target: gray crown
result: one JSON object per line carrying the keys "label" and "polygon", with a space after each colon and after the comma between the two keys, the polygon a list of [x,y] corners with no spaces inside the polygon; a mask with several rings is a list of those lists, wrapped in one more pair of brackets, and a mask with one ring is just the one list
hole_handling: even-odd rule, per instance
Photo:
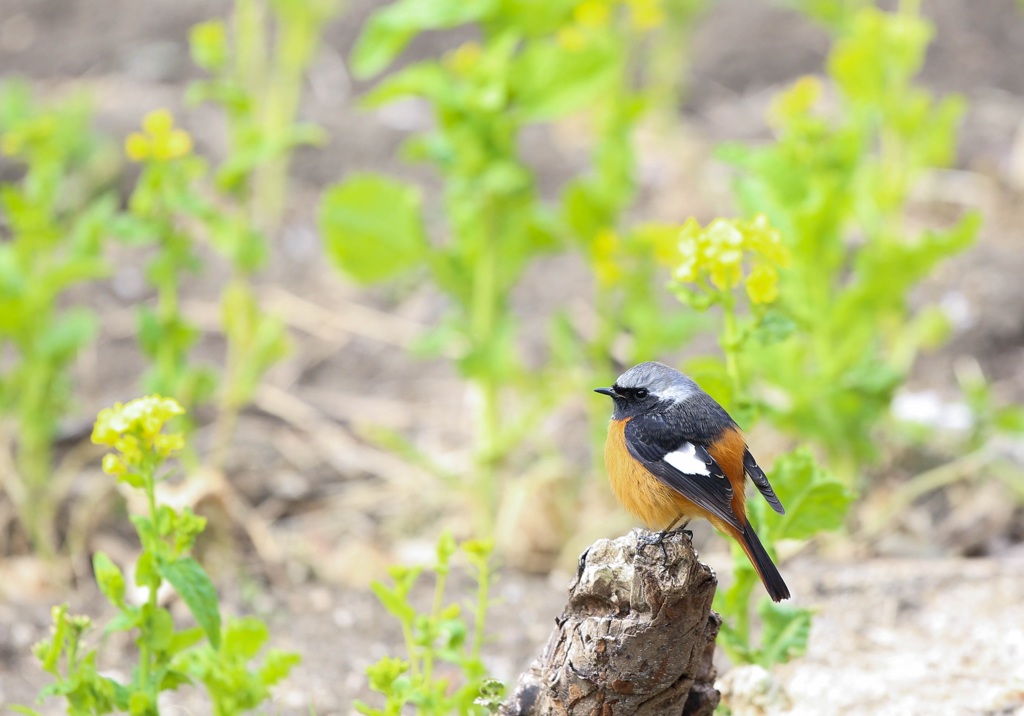
{"label": "gray crown", "polygon": [[652,394],[661,399],[672,399],[680,401],[700,392],[699,386],[690,378],[669,366],[658,362],[651,361],[639,364],[629,369],[616,380],[616,385],[622,388],[645,388]]}

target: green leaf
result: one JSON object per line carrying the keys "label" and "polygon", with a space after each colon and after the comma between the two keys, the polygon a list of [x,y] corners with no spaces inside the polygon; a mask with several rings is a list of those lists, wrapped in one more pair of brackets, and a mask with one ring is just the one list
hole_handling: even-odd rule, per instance
{"label": "green leaf", "polygon": [[122,572],[105,553],[98,551],[93,556],[93,566],[96,579],[101,591],[114,606],[124,607],[125,581]]}
{"label": "green leaf", "polygon": [[812,611],[809,609],[774,603],[764,598],[758,605],[758,612],[762,619],[763,626],[758,661],[762,666],[769,667],[775,664],[787,662],[804,654],[806,650],[811,626]]}
{"label": "green leaf", "polygon": [[752,336],[760,345],[770,345],[784,341],[796,331],[797,325],[788,315],[773,307],[768,309],[753,327]]}
{"label": "green leaf", "polygon": [[390,692],[394,683],[400,676],[408,671],[410,667],[408,662],[395,658],[385,656],[378,662],[368,667],[366,671],[369,681],[370,688],[375,691],[386,694]]}
{"label": "green leaf", "polygon": [[374,708],[362,701],[357,699],[352,702],[352,706],[356,711],[365,716],[387,716],[387,714],[381,709]]}
{"label": "green leaf", "polygon": [[203,629],[214,648],[219,650],[221,620],[215,587],[206,572],[196,560],[190,557],[185,557],[169,562],[162,562],[159,566],[159,574],[170,582],[186,604],[195,619]]}
{"label": "green leaf", "polygon": [[104,259],[85,256],[68,259],[54,267],[49,267],[35,288],[53,300],[63,291],[76,283],[105,277],[110,274],[110,267]]}
{"label": "green leaf", "polygon": [[403,596],[396,590],[389,588],[385,585],[379,582],[375,582],[371,584],[371,589],[377,598],[387,611],[404,623],[411,623],[415,617],[416,614],[414,609]]}
{"label": "green leaf", "polygon": [[211,72],[217,72],[225,67],[229,53],[225,23],[221,20],[211,20],[194,25],[190,32],[190,49],[192,57],[197,65]]}
{"label": "green leaf", "polygon": [[565,50],[556,40],[544,43],[534,43],[517,59],[513,67],[511,81],[517,106],[528,121],[539,121],[555,119],[585,108],[611,91],[617,84],[622,64],[622,58],[615,43],[593,43],[578,51]]}
{"label": "green leaf", "polygon": [[98,321],[95,315],[87,309],[79,307],[69,310],[52,326],[42,334],[39,349],[40,355],[59,361],[67,360],[80,348],[90,341],[97,331]]}
{"label": "green leaf", "polygon": [[449,28],[477,21],[492,13],[498,5],[497,0],[399,0],[374,13],[365,24],[352,52],[351,65],[353,73],[357,78],[364,79],[379,73],[392,63],[412,38],[423,31]]}
{"label": "green leaf", "polygon": [[829,59],[829,72],[844,93],[851,99],[868,104],[882,104],[888,93],[905,85],[920,68],[932,31],[931,24],[912,13],[887,13],[873,7],[866,7],[857,13],[852,22],[853,32],[836,42]]}
{"label": "green leaf", "polygon": [[255,657],[266,642],[269,636],[267,626],[259,619],[252,617],[237,619],[230,619],[225,630],[223,653],[240,657],[246,661]]}
{"label": "green leaf", "polygon": [[[140,555],[136,563],[135,574],[135,585],[142,587],[147,587],[153,589],[158,589],[160,585],[161,581],[156,565],[156,559],[153,552],[148,549],[144,549]],[[155,541],[160,540],[155,535],[151,538]],[[152,525],[147,519],[146,524]],[[144,532],[139,529],[140,535]],[[146,542],[143,542],[145,548]]]}
{"label": "green leaf", "polygon": [[735,570],[733,584],[726,590],[717,590],[714,599],[714,608],[720,612],[723,617],[723,622],[719,638],[719,643],[733,662],[739,663],[751,663],[754,659],[750,642],[749,621],[746,617],[750,596],[755,587],[759,586],[758,576],[745,557],[741,557],[742,562],[734,559]]}
{"label": "green leaf", "polygon": [[166,651],[172,643],[174,628],[173,618],[168,610],[161,607],[154,607],[147,604],[142,607],[142,613],[144,628],[143,638],[150,647],[160,652]]}
{"label": "green leaf", "polygon": [[140,611],[134,607],[117,613],[106,625],[103,630],[105,634],[129,630],[138,627],[140,622]]}
{"label": "green leaf", "polygon": [[187,685],[191,685],[193,682],[189,675],[181,671],[174,669],[170,669],[163,674],[163,676],[160,681],[159,688],[160,691],[171,691],[175,690],[180,686]]}
{"label": "green leaf", "polygon": [[360,99],[360,105],[369,108],[379,107],[399,99],[412,96],[432,99],[437,104],[443,106],[456,91],[450,76],[437,62],[425,61],[411,65],[386,76],[376,86]]}
{"label": "green leaf", "polygon": [[266,686],[270,686],[279,682],[288,676],[293,667],[301,663],[302,659],[299,654],[292,652],[286,652],[276,649],[272,649],[267,652],[263,665],[259,668],[259,676],[262,683]]}
{"label": "green leaf", "polygon": [[1002,408],[995,411],[993,422],[996,427],[1003,431],[1015,434],[1024,434],[1024,408],[1017,406],[1009,406],[1011,407]]}
{"label": "green leaf", "polygon": [[769,522],[767,526],[773,539],[809,539],[821,531],[838,529],[844,524],[847,511],[854,497],[844,484],[827,475],[817,464],[812,454],[807,449],[798,449],[778,459],[770,472],[770,481],[788,511],[779,523]]}
{"label": "green leaf", "polygon": [[173,655],[181,652],[193,646],[201,641],[204,635],[204,631],[200,626],[175,632],[167,650],[169,654]]}
{"label": "green leaf", "polygon": [[413,267],[425,259],[428,247],[420,213],[421,198],[418,189],[383,176],[361,173],[326,191],[319,209],[319,224],[330,257],[338,268],[362,282],[368,283],[387,279]]}

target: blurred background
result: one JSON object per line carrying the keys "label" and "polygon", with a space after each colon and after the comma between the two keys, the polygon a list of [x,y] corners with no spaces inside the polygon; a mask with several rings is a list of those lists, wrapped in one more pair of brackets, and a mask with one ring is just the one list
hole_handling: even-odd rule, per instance
{"label": "blurred background", "polygon": [[[125,566],[139,549],[127,516],[143,508],[103,470],[89,433],[99,409],[156,391],[177,398],[190,412],[180,427],[189,443],[161,498],[209,519],[195,551],[218,587],[224,612],[264,618],[275,646],[301,652],[304,661],[274,693],[273,712],[353,713],[352,699],[370,697],[364,669],[402,647],[402,631],[367,588],[394,564],[431,564],[440,534],[494,540],[497,572],[482,659],[493,676],[511,682],[541,650],[581,550],[636,526],[609,493],[600,457],[610,404],[591,392],[640,360],[662,360],[689,372],[736,416],[791,513],[782,522],[756,505],[753,517],[793,590],[793,642],[774,642],[753,574],[708,525],[693,525],[696,546],[734,598],[715,607],[747,628],[720,639],[719,671],[734,713],[1024,713],[1024,122],[1024,5],[1013,0],[929,0],[879,3],[851,0],[560,0],[543,9],[520,3],[149,0],[3,0],[0,32],[0,704],[31,703],[47,679],[30,650],[49,631],[50,605],[63,602],[102,623],[114,613],[93,582],[91,555],[100,549]],[[772,696],[746,712],[751,687],[728,679],[731,664],[769,666]],[[111,673],[129,674],[133,644],[110,639],[100,660]],[[186,689],[164,705],[209,711]],[[451,600],[473,593],[472,579],[458,572]],[[430,604],[429,579],[412,597]],[[40,711],[64,712],[53,698]]]}

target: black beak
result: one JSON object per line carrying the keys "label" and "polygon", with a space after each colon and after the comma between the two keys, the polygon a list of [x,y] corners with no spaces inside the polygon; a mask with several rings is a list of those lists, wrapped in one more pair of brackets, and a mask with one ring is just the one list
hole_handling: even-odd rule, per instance
{"label": "black beak", "polygon": [[618,393],[612,388],[598,388],[593,391],[613,398],[620,397]]}

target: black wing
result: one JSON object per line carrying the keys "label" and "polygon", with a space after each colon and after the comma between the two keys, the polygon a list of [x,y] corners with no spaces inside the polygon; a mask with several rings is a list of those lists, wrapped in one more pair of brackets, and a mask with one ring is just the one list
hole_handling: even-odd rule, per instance
{"label": "black wing", "polygon": [[744,466],[746,474],[749,475],[754,484],[775,512],[785,515],[785,510],[763,471],[757,464],[750,452],[747,449],[744,454]]}
{"label": "black wing", "polygon": [[662,482],[697,505],[741,531],[743,527],[732,510],[731,501],[734,495],[733,489],[721,468],[701,444],[693,442],[695,458],[704,462],[709,474],[687,474],[664,460],[665,456],[684,447],[688,441],[680,441],[658,415],[631,419],[625,427],[625,441],[630,454]]}

